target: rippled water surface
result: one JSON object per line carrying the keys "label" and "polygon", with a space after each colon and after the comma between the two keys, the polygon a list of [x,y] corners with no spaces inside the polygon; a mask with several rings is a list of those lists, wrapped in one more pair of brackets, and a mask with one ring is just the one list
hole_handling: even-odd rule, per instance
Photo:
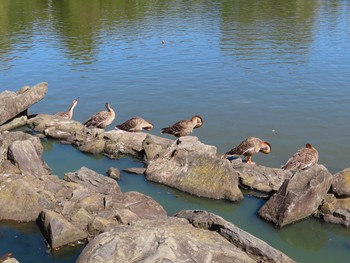
{"label": "rippled water surface", "polygon": [[[16,90],[25,85],[32,85],[44,81],[49,82],[49,90],[45,98],[30,109],[32,113],[53,113],[66,110],[74,98],[80,98],[74,113],[74,119],[83,121],[96,112],[104,109],[104,104],[107,100],[118,114],[109,129],[134,116],[141,116],[152,121],[156,128],[150,133],[159,135],[160,128],[199,113],[204,118],[204,126],[193,133],[203,142],[217,146],[220,152],[226,151],[248,136],[257,136],[272,143],[272,154],[255,156],[254,160],[266,166],[279,167],[299,148],[309,142],[318,149],[321,162],[333,173],[349,167],[350,93],[350,1],[318,0],[303,1],[233,0],[195,1],[130,0],[126,1],[66,0],[0,0],[0,90]],[[213,211],[283,251],[300,262],[335,262],[345,262],[350,249],[348,229],[311,220],[307,220],[278,231],[255,215],[263,200],[247,197],[239,204],[195,198],[145,181],[143,177],[128,175],[120,182],[123,190],[137,190],[152,196],[166,208],[169,214],[185,208],[199,208]],[[104,174],[110,166],[139,166],[143,164],[127,159],[117,161],[83,155],[70,147],[47,142],[45,157],[57,175],[75,170],[85,165]],[[25,244],[3,246],[13,231],[23,233],[12,226],[0,226],[0,254],[17,249],[20,258],[25,258]],[[66,261],[59,257],[47,255],[45,261],[74,262],[75,256],[70,255]],[[31,234],[25,233],[17,237],[30,238]],[[41,246],[33,241],[32,246]]]}

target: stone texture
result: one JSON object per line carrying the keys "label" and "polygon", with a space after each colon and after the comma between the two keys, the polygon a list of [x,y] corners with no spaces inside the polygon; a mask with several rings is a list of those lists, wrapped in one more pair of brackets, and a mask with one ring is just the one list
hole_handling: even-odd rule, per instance
{"label": "stone texture", "polygon": [[346,227],[350,227],[350,199],[349,197],[345,198],[337,198],[332,194],[328,194],[324,200],[322,205],[319,210],[316,216],[322,219],[326,222],[345,225]]}
{"label": "stone texture", "polygon": [[15,117],[25,111],[34,104],[43,99],[48,90],[48,84],[43,82],[36,85],[31,88],[27,86],[21,89],[15,93],[10,91],[5,91],[0,94],[0,125],[1,125]]}
{"label": "stone texture", "polygon": [[336,195],[340,197],[350,197],[350,168],[347,168],[335,174],[334,175],[334,179],[332,185],[332,192]]}
{"label": "stone texture", "polygon": [[195,227],[203,229],[206,229],[217,232],[226,239],[238,248],[242,249],[244,251],[252,258],[257,262],[270,262],[268,263],[277,262],[275,263],[284,262],[295,262],[280,251],[272,247],[265,242],[257,238],[243,230],[239,228],[233,224],[226,221],[222,218],[214,214],[210,213],[206,211],[196,210],[184,210],[175,214],[175,217],[184,218],[186,219]]}
{"label": "stone texture", "polygon": [[131,174],[135,174],[144,175],[144,174],[146,170],[146,168],[126,168],[128,169],[123,169],[123,171]]}
{"label": "stone texture", "polygon": [[232,161],[231,162],[235,170],[239,171],[239,178],[240,184],[247,188],[262,192],[269,193],[273,193],[277,191],[281,186],[285,180],[291,178],[292,174],[290,171],[286,171],[278,168],[271,168],[260,165],[255,165],[247,164],[242,162],[238,162],[237,159]]}
{"label": "stone texture", "polygon": [[4,124],[0,126],[0,132],[5,131],[6,131],[20,127],[26,125],[27,121],[27,116],[21,116],[19,117],[14,119],[8,123]]}
{"label": "stone texture", "polygon": [[85,248],[79,257],[77,263],[92,263],[137,262],[172,262],[176,263],[189,262],[213,262],[222,263],[245,262],[257,262],[243,251],[237,248],[217,233],[202,229],[192,227],[186,220],[177,218],[165,218],[160,220],[154,220],[150,221],[146,220],[138,221],[128,226],[124,225],[117,226],[112,230],[99,235],[92,240]]}
{"label": "stone texture", "polygon": [[88,234],[85,232],[77,228],[61,215],[52,211],[47,210],[43,210],[40,215],[37,221],[49,244],[51,248],[56,248],[66,244],[87,238]]}
{"label": "stone texture", "polygon": [[107,174],[109,177],[118,181],[120,180],[121,176],[119,169],[114,167],[112,167],[108,169]]}
{"label": "stone texture", "polygon": [[39,157],[33,144],[29,139],[24,141],[15,141],[9,146],[8,151],[8,159],[13,163],[24,173],[36,175],[40,175],[45,174],[49,172],[44,165],[40,155]]}
{"label": "stone texture", "polygon": [[146,179],[152,181],[167,185],[186,192],[199,196],[217,199],[226,199],[232,201],[242,200],[243,196],[238,186],[238,181],[239,173],[232,168],[229,161],[217,157],[216,147],[203,144],[199,141],[197,137],[190,136],[186,136],[178,139],[167,149],[163,155],[149,162],[146,172]]}
{"label": "stone texture", "polygon": [[78,171],[71,173],[66,173],[63,179],[69,182],[74,182],[84,186],[89,189],[96,192],[103,194],[120,194],[121,192],[120,188],[116,181],[112,179],[105,176],[99,174],[85,167],[81,167]]}
{"label": "stone texture", "polygon": [[331,185],[333,177],[323,165],[315,165],[309,169],[296,172],[292,178],[286,180],[276,194],[273,195],[262,207],[259,211],[259,215],[265,219],[274,223],[276,226],[281,227],[290,224],[308,217],[315,213],[325,197]]}

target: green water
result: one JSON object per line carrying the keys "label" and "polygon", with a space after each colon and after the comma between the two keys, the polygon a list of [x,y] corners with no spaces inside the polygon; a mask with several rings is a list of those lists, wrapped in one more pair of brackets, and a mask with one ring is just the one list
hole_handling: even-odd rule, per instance
{"label": "green water", "polygon": [[[161,128],[199,113],[204,118],[204,126],[193,133],[204,143],[217,146],[219,152],[226,151],[248,136],[260,137],[272,143],[272,152],[268,155],[257,155],[253,160],[266,166],[279,167],[299,148],[309,142],[318,149],[321,162],[333,173],[349,167],[350,94],[349,89],[350,57],[350,1],[338,0],[278,0],[218,0],[208,1],[156,0],[0,0],[0,92],[6,89],[15,91],[23,86],[45,81],[49,82],[49,90],[45,98],[30,109],[31,113],[53,113],[66,110],[74,98],[80,98],[72,118],[82,122],[98,111],[103,110],[107,100],[116,111],[116,118],[107,130],[134,116],[140,116],[153,122],[155,128],[150,133],[158,135]],[[291,257],[301,262],[345,262],[349,251],[349,230],[343,227],[324,224],[312,219],[279,230],[257,217],[256,212],[264,201],[246,196],[245,200],[236,204],[197,198],[147,182],[140,176],[123,174],[121,186],[124,191],[133,190],[143,192],[153,197],[165,207],[170,215],[181,209],[206,209],[218,214],[287,253]],[[129,159],[113,161],[100,156],[86,156],[68,146],[46,143],[45,158],[57,175],[76,170],[83,165],[104,174],[110,166],[125,167],[143,165]],[[37,255],[41,255],[43,262],[73,262],[77,252],[64,261],[60,256],[62,252],[52,256],[35,241],[44,242],[37,232],[32,235],[13,225],[0,226],[0,254],[15,250],[22,262],[39,262]],[[17,242],[8,242],[16,234]]]}

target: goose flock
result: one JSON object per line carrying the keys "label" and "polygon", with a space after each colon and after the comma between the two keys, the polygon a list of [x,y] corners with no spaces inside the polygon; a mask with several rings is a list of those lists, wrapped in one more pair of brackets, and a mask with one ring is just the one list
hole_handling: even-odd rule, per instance
{"label": "goose flock", "polygon": [[[234,155],[237,156],[246,156],[246,164],[255,164],[252,160],[252,156],[260,152],[265,154],[269,154],[272,148],[269,142],[261,140],[260,138],[254,137],[249,137],[223,155],[224,158]],[[303,170],[308,168],[317,163],[319,158],[318,152],[311,144],[307,143],[305,147],[301,148],[291,157],[287,161],[280,169],[295,171],[296,170]],[[191,134],[194,129],[202,127],[203,123],[203,119],[200,115],[195,115],[189,120],[181,120],[168,127],[161,129],[161,134],[168,134],[177,137],[187,136]],[[107,111],[102,111],[98,112],[92,116],[86,121],[84,122],[84,126],[94,128],[105,128],[112,123],[115,118],[115,112],[107,101],[105,104]],[[154,127],[152,123],[140,117],[134,117],[115,127],[117,129],[129,132],[139,132],[143,130],[151,131]],[[67,112],[59,112],[54,115],[61,118],[71,120],[73,116],[73,111],[78,102],[78,99],[74,99],[71,105]]]}

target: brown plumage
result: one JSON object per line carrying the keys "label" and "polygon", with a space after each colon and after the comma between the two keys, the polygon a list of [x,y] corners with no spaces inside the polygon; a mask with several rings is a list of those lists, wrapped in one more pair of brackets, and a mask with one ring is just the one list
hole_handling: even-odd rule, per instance
{"label": "brown plumage", "polygon": [[307,143],[304,147],[300,149],[290,158],[288,160],[285,165],[282,166],[282,169],[287,170],[303,170],[310,167],[318,162],[319,157],[318,152],[311,144]]}
{"label": "brown plumage", "polygon": [[130,132],[139,132],[143,130],[141,129],[147,130],[149,131],[153,129],[153,124],[147,121],[142,118],[138,117],[134,117],[130,119],[119,125],[116,125],[116,129],[117,127],[118,129]]}
{"label": "brown plumage", "polygon": [[107,126],[112,123],[115,117],[115,113],[113,109],[110,106],[108,102],[106,102],[105,106],[107,110],[108,111],[102,111],[97,113],[89,118],[84,124],[87,127],[105,128]]}
{"label": "brown plumage", "polygon": [[65,119],[71,120],[73,116],[73,111],[78,102],[78,99],[74,99],[76,100],[73,100],[72,104],[68,110],[67,112],[59,112],[54,115]]}
{"label": "brown plumage", "polygon": [[166,128],[162,128],[161,131],[162,134],[168,134],[173,135],[177,137],[186,136],[192,133],[193,129],[201,127],[203,124],[203,120],[201,116],[197,115],[196,115],[191,118],[191,120],[182,120]]}
{"label": "brown plumage", "polygon": [[225,155],[241,155],[246,156],[246,162],[251,164],[255,164],[255,163],[251,161],[252,154],[253,155],[259,153],[257,152],[262,152],[266,154],[270,153],[271,149],[271,145],[267,142],[255,137],[249,137],[243,141],[238,145],[226,153]]}

